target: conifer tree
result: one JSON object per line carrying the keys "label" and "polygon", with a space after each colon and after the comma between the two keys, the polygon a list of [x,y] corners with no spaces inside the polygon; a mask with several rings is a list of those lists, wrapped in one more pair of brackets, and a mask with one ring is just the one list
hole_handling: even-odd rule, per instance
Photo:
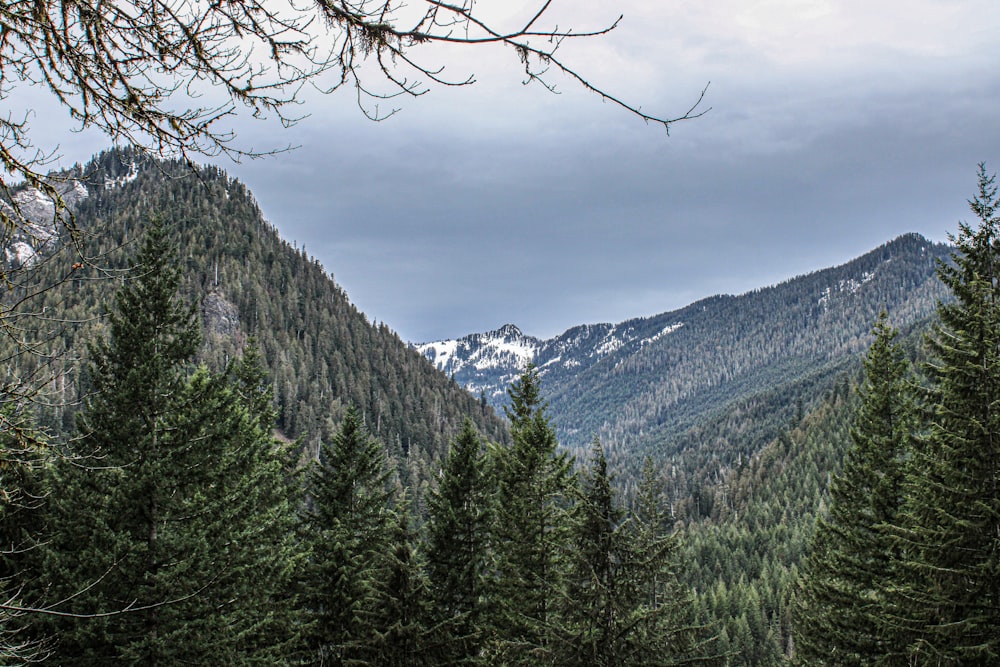
{"label": "conifer tree", "polygon": [[352,406],[347,410],[340,428],[328,442],[322,443],[317,461],[310,472],[307,484],[308,498],[303,527],[310,552],[303,583],[303,593],[311,620],[308,642],[314,664],[364,664],[378,632],[370,615],[381,601],[388,572],[387,554],[390,548],[392,521],[392,494],[384,449],[365,429],[360,412]]}
{"label": "conifer tree", "polygon": [[451,447],[437,487],[427,501],[428,517],[427,564],[434,607],[450,638],[446,646],[451,663],[470,664],[476,661],[481,651],[486,595],[486,580],[489,544],[489,515],[486,488],[485,462],[482,443],[472,422],[467,419]]}
{"label": "conifer tree", "polygon": [[871,666],[891,649],[887,620],[886,597],[897,558],[888,527],[896,523],[900,502],[904,457],[908,454],[916,426],[915,401],[909,380],[909,364],[883,311],[873,330],[875,339],[864,361],[865,379],[858,389],[860,403],[850,432],[853,445],[847,453],[842,472],[831,482],[829,514],[819,517],[799,585],[795,634],[796,653],[805,665]]}
{"label": "conifer tree", "polygon": [[79,438],[55,467],[51,479],[51,535],[40,565],[47,608],[61,615],[46,615],[40,626],[59,638],[50,659],[57,664],[93,665],[125,660],[149,665],[189,663],[269,664],[278,658],[290,628],[274,604],[288,589],[291,554],[292,501],[270,431],[271,412],[256,412],[267,399],[239,393],[252,375],[248,369],[238,371],[239,381],[191,367],[200,337],[194,309],[181,303],[175,294],[181,276],[165,228],[157,224],[149,233],[109,316],[110,336],[92,345],[89,375],[91,390],[79,419]]}
{"label": "conifer tree", "polygon": [[564,584],[570,540],[570,503],[575,483],[568,454],[557,451],[558,444],[540,396],[540,380],[537,368],[530,364],[509,390],[511,405],[506,411],[510,424],[513,444],[508,448],[496,450],[497,497],[494,530],[496,552],[493,631],[498,641],[499,660],[516,665],[538,664],[550,659],[552,648],[552,633]]}
{"label": "conifer tree", "polygon": [[436,622],[432,617],[430,589],[422,555],[416,546],[416,535],[410,527],[410,517],[404,509],[408,503],[403,499],[397,502],[400,509],[396,513],[391,532],[385,582],[369,620],[374,630],[374,637],[370,647],[370,664],[382,667],[432,667],[443,664],[455,664],[447,650],[447,639],[441,630],[448,622]]}
{"label": "conifer tree", "polygon": [[897,584],[894,618],[909,647],[897,661],[915,665],[1000,665],[1000,522],[1000,214],[995,179],[980,164],[977,194],[969,203],[979,225],[960,223],[952,263],[940,265],[939,274],[956,299],[939,306],[940,323],[929,340],[932,359],[928,366],[932,386],[927,436],[915,452],[904,486],[905,500],[899,521],[898,542],[904,574]]}
{"label": "conifer tree", "polygon": [[630,614],[629,627],[633,635],[629,642],[629,665],[721,665],[720,651],[712,628],[697,622],[692,594],[684,585],[680,571],[680,538],[668,509],[664,504],[663,481],[651,458],[645,457],[642,475],[629,523],[629,542],[632,553],[629,579],[635,583],[639,596],[639,603]]}
{"label": "conifer tree", "polygon": [[7,609],[0,610],[0,665],[29,664],[45,653],[45,638],[30,640],[24,626],[30,619],[19,608],[32,607],[32,600],[23,598],[23,588],[30,575],[27,569],[44,536],[41,529],[44,494],[40,486],[41,470],[48,457],[48,448],[42,436],[34,430],[31,417],[25,412],[19,414],[9,406],[2,406],[0,420],[5,428],[0,431],[0,597]]}
{"label": "conifer tree", "polygon": [[223,376],[219,410],[208,413],[215,425],[208,432],[226,443],[214,487],[219,508],[212,517],[213,525],[209,532],[217,558],[226,555],[229,560],[223,580],[206,591],[215,604],[220,622],[232,630],[238,630],[238,651],[232,663],[277,661],[299,652],[301,639],[299,630],[302,620],[292,589],[304,557],[296,536],[297,515],[301,502],[301,480],[294,470],[296,452],[292,446],[277,441],[272,434],[276,417],[270,383],[262,368],[263,361],[252,340]]}
{"label": "conifer tree", "polygon": [[632,569],[637,563],[623,509],[617,501],[612,488],[603,447],[596,439],[593,444],[588,467],[583,474],[579,498],[574,507],[574,516],[571,564],[560,616],[559,664],[585,664],[600,667],[636,664],[634,655],[635,627],[632,616],[640,604],[640,591]]}

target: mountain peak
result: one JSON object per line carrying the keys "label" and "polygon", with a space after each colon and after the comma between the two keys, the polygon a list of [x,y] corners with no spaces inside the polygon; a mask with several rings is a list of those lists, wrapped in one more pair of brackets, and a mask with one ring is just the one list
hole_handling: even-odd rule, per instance
{"label": "mountain peak", "polygon": [[508,323],[495,330],[484,334],[484,336],[497,337],[501,337],[506,339],[511,338],[515,339],[525,337],[522,331],[516,324]]}

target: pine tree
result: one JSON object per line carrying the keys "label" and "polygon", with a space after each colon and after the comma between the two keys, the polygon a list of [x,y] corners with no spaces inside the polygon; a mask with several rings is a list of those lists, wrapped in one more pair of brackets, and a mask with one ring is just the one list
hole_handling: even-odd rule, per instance
{"label": "pine tree", "polygon": [[434,607],[450,638],[446,645],[451,663],[470,664],[477,660],[481,650],[486,596],[486,582],[489,542],[489,513],[486,492],[485,462],[482,443],[471,420],[466,420],[458,437],[454,440],[437,486],[427,501],[428,517],[427,564]]}
{"label": "pine tree", "polygon": [[494,527],[496,580],[493,595],[494,615],[493,626],[502,660],[510,664],[538,664],[549,659],[552,649],[551,634],[563,589],[570,543],[570,503],[575,483],[570,456],[557,450],[558,444],[540,396],[540,380],[537,368],[530,365],[509,390],[511,405],[506,411],[510,424],[513,443],[510,448],[496,450],[497,497]]}
{"label": "pine tree", "polygon": [[897,584],[895,614],[899,629],[910,645],[900,660],[912,665],[1000,665],[1000,522],[1000,260],[1000,208],[995,181],[980,164],[977,195],[968,203],[978,220],[978,227],[960,223],[952,263],[940,265],[939,276],[956,298],[939,306],[940,323],[929,340],[932,357],[928,370],[932,384],[928,434],[915,453],[904,484],[905,500],[899,521],[898,542],[904,575]]}
{"label": "pine tree", "polygon": [[299,628],[301,621],[298,603],[292,593],[294,581],[302,564],[302,549],[296,537],[297,514],[301,504],[301,479],[294,471],[296,450],[274,439],[273,432],[276,417],[270,383],[262,368],[262,360],[252,340],[238,359],[231,363],[222,379],[220,409],[209,413],[215,431],[205,429],[226,443],[213,489],[219,509],[211,518],[213,524],[208,531],[216,557],[228,559],[225,578],[205,591],[214,601],[220,623],[231,631],[239,629],[237,649],[232,662],[274,663],[296,653],[300,646]]}
{"label": "pine tree", "polygon": [[48,458],[48,446],[40,433],[36,432],[29,414],[4,405],[0,410],[0,466],[0,596],[7,608],[0,610],[0,664],[11,665],[32,663],[45,653],[45,638],[30,640],[23,626],[30,621],[30,617],[17,608],[33,607],[33,601],[22,596],[24,586],[31,576],[27,569],[39,545],[45,538],[40,525],[43,519],[44,492],[40,486],[41,471]]}
{"label": "pine tree", "polygon": [[397,504],[401,509],[396,513],[390,541],[385,583],[369,617],[371,625],[375,630],[373,640],[369,648],[370,664],[382,667],[431,667],[443,664],[456,664],[448,652],[447,639],[442,631],[447,622],[434,622],[430,589],[422,555],[416,547],[416,535],[410,527],[408,513],[402,509],[408,503],[401,499]]}
{"label": "pine tree", "polygon": [[40,563],[48,608],[69,616],[47,616],[45,625],[59,640],[50,658],[56,663],[85,665],[127,660],[151,665],[184,663],[269,664],[279,656],[276,637],[287,633],[271,610],[289,582],[291,501],[270,433],[271,413],[254,413],[266,399],[239,394],[246,383],[190,367],[200,339],[195,310],[182,304],[176,296],[180,275],[164,226],[151,229],[109,316],[111,336],[92,345],[89,375],[91,390],[79,419],[79,438],[55,467],[50,482],[52,536]]}
{"label": "pine tree", "polygon": [[629,523],[629,542],[632,554],[629,579],[635,584],[639,597],[638,605],[634,607],[626,624],[632,634],[629,644],[627,664],[668,666],[696,664],[713,665],[721,663],[717,639],[711,628],[697,622],[692,594],[684,585],[680,569],[680,536],[674,527],[672,518],[664,504],[663,480],[648,456],[644,461],[641,479]]}
{"label": "pine tree", "polygon": [[819,517],[799,585],[795,634],[796,655],[807,665],[870,666],[892,649],[888,644],[886,597],[895,563],[893,541],[887,527],[895,524],[899,510],[904,457],[908,454],[916,426],[915,400],[909,382],[909,364],[883,311],[873,330],[875,339],[864,362],[865,378],[858,390],[860,402],[851,431],[853,447],[847,452],[842,472],[831,482],[829,514]]}
{"label": "pine tree", "polygon": [[339,429],[329,441],[322,443],[317,461],[310,472],[307,484],[308,500],[303,526],[310,552],[303,583],[304,598],[311,618],[309,641],[312,661],[317,664],[364,664],[379,628],[374,627],[368,615],[379,605],[387,575],[387,554],[391,546],[392,508],[388,471],[383,446],[366,432],[359,410],[349,407]]}
{"label": "pine tree", "polygon": [[589,464],[583,475],[579,499],[574,507],[573,546],[566,590],[560,615],[560,630],[559,663],[603,667],[636,664],[632,650],[635,637],[632,615],[640,604],[639,588],[631,570],[637,562],[631,548],[631,535],[624,521],[625,512],[616,499],[612,488],[603,447],[596,439],[592,447]]}

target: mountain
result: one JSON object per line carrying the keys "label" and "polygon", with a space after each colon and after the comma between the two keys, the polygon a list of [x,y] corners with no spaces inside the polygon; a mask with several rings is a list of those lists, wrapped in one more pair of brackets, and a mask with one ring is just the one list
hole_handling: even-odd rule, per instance
{"label": "mountain", "polygon": [[856,402],[853,389],[878,311],[885,307],[910,357],[920,359],[924,332],[933,320],[937,301],[949,296],[934,272],[939,261],[948,261],[951,248],[908,233],[852,261],[737,296],[716,296],[669,313],[612,324],[579,326],[547,341],[526,336],[511,324],[492,332],[416,347],[459,382],[501,406],[505,381],[523,364],[532,360],[543,372],[542,388],[562,443],[579,452],[596,433],[603,441],[619,487],[627,495],[634,490],[643,455],[650,454],[662,465],[672,518],[684,529],[682,576],[696,597],[699,620],[720,633],[722,651],[740,656],[732,664],[775,665],[792,653],[793,584],[829,483],[850,443],[849,425]]}
{"label": "mountain", "polygon": [[491,440],[507,439],[505,423],[409,347],[385,325],[375,326],[356,308],[319,262],[280,238],[276,228],[264,220],[252,194],[242,184],[214,166],[193,170],[179,161],[151,161],[129,151],[111,151],[57,176],[60,187],[71,193],[72,224],[53,223],[52,200],[29,188],[14,195],[32,206],[30,214],[37,224],[50,223],[45,245],[32,245],[30,253],[15,244],[29,240],[6,238],[7,265],[20,264],[17,283],[2,296],[6,323],[17,322],[37,354],[24,354],[24,348],[0,350],[21,375],[20,386],[34,383],[37,418],[56,436],[69,430],[86,382],[82,374],[88,342],[105,330],[102,316],[122,279],[137,238],[153,216],[168,221],[183,264],[183,296],[201,313],[203,333],[202,362],[219,369],[253,338],[266,361],[278,411],[278,436],[300,441],[305,453],[314,452],[351,403],[361,410],[370,430],[382,440],[398,466],[402,483],[419,487],[433,478],[450,439],[468,416]]}
{"label": "mountain", "polygon": [[544,340],[523,334],[515,324],[506,324],[496,330],[477,334],[471,334],[459,339],[418,344],[413,347],[429,359],[433,364],[474,394],[484,394],[491,403],[498,407],[503,406],[507,388],[530,361],[541,368],[542,373],[550,381],[557,376],[572,377],[625,346],[636,342],[640,347],[652,343],[684,326],[681,322],[670,324],[647,338],[639,338],[630,321],[620,325],[600,324],[577,326],[552,339]]}
{"label": "mountain", "polygon": [[[40,255],[56,243],[65,220],[56,216],[56,205],[52,198],[35,187],[20,189],[13,196],[11,201],[0,201],[0,213],[18,222],[12,225],[5,225],[0,240],[0,245],[3,249],[3,264],[9,269],[29,265],[40,259]],[[88,190],[78,180],[56,181],[53,188],[68,209],[73,210],[79,202],[88,196]]]}
{"label": "mountain", "polygon": [[[935,273],[937,263],[948,258],[950,247],[909,233],[840,266],[821,270],[737,296],[721,295],[705,299],[678,310],[619,323],[577,326],[547,341],[523,335],[513,324],[492,332],[414,346],[472,393],[481,393],[496,406],[502,405],[508,380],[529,360],[541,369],[545,396],[562,443],[578,452],[598,435],[615,456],[637,459],[640,452],[652,453],[662,460],[688,454],[692,446],[713,448],[727,462],[757,449],[777,434],[776,428],[813,404],[838,376],[854,364],[870,342],[869,331],[881,309],[886,309],[895,325],[904,329],[931,316],[938,300],[947,296]],[[732,424],[714,435],[727,443],[692,442],[692,435],[728,420]],[[765,417],[740,421],[741,413]]]}

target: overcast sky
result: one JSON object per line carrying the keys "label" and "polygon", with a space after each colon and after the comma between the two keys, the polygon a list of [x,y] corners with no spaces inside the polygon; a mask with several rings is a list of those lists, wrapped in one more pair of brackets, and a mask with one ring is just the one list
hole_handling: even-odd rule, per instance
{"label": "overcast sky", "polygon": [[[965,201],[973,194],[978,161],[1000,170],[1000,4],[994,0],[712,0],[557,0],[553,20],[579,31],[625,17],[609,36],[569,44],[561,54],[595,84],[655,114],[682,115],[709,81],[705,117],[673,125],[670,135],[556,76],[559,96],[534,85],[524,86],[515,53],[502,49],[452,50],[438,54],[450,74],[476,74],[477,84],[463,89],[433,89],[388,121],[372,124],[357,111],[352,91],[308,98],[300,111],[311,114],[289,131],[241,120],[237,127],[244,145],[265,149],[298,144],[297,150],[264,160],[221,165],[252,188],[266,216],[283,234],[320,260],[369,318],[387,324],[412,343],[454,337],[512,322],[534,336],[551,337],[574,325],[656,314],[716,293],[740,293],[847,260],[911,230],[939,241],[970,215]],[[64,162],[82,161],[102,146],[98,137],[73,135],[61,140]],[[481,0],[479,4],[500,3],[511,13],[528,2]]]}

